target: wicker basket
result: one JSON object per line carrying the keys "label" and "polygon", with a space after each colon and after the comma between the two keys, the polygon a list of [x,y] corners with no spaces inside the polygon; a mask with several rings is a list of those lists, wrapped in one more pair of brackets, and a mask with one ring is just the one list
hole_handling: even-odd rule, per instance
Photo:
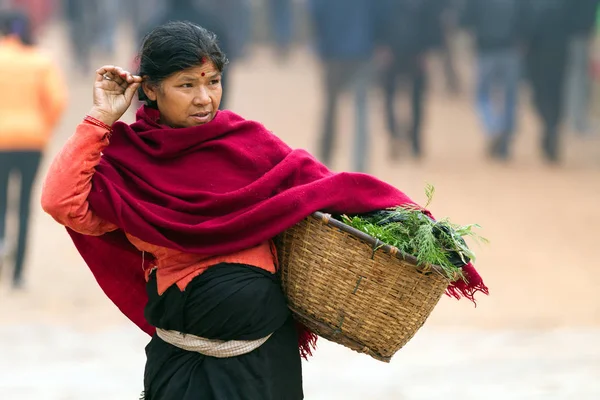
{"label": "wicker basket", "polygon": [[408,342],[425,322],[447,287],[448,283],[436,266],[425,269],[417,266],[415,257],[402,255],[395,247],[384,245],[376,239],[334,219],[330,215],[317,212],[280,235],[277,241],[283,288],[288,298],[290,308],[299,320],[320,336],[359,352],[368,354],[377,360],[389,362],[394,354]]}

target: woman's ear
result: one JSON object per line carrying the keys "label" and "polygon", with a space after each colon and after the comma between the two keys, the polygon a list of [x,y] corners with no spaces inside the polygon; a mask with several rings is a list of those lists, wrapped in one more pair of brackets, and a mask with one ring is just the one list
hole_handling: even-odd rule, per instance
{"label": "woman's ear", "polygon": [[142,83],[142,89],[145,94],[149,100],[154,102],[157,101],[157,87],[154,85],[145,80]]}

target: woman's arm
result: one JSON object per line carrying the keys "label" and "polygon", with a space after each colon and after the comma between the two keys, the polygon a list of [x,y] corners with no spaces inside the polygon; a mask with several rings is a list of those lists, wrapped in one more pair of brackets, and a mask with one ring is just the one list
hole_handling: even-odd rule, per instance
{"label": "woman's arm", "polygon": [[97,70],[94,85],[93,106],[86,121],[78,126],[74,135],[70,138],[54,160],[49,170],[42,191],[42,208],[58,222],[80,233],[97,236],[118,229],[116,225],[102,219],[91,211],[88,197],[92,188],[92,179],[96,166],[100,163],[102,150],[109,144],[110,128],[124,113],[130,105],[133,97],[142,81],[141,77],[132,75],[119,67],[106,65]]}
{"label": "woman's arm", "polygon": [[77,126],[75,134],[70,137],[65,145],[52,162],[43,186],[41,202],[43,209],[59,223],[70,228],[79,233],[96,236],[118,229],[116,225],[102,219],[91,211],[88,200],[88,196],[92,187],[92,179],[96,167],[100,161],[102,151],[109,143],[109,132],[105,129],[85,122]]}

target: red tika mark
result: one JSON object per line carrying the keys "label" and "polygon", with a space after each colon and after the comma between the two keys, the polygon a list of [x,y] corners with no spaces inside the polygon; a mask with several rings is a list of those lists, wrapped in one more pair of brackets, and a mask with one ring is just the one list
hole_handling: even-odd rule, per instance
{"label": "red tika mark", "polygon": [[202,72],[201,75],[202,76],[204,77],[205,76],[205,72]]}

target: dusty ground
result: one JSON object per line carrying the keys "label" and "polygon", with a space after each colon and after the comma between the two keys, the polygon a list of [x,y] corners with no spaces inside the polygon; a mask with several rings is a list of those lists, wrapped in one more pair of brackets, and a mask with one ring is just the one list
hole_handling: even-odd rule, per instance
{"label": "dusty ground", "polygon": [[[462,223],[477,222],[483,226],[482,234],[491,240],[491,244],[477,249],[478,266],[492,292],[488,299],[480,296],[477,310],[468,302],[443,298],[423,330],[388,366],[326,343],[313,362],[306,364],[306,399],[597,399],[600,393],[600,340],[600,262],[597,257],[600,195],[600,136],[581,138],[565,134],[566,154],[564,166],[550,167],[542,162],[537,149],[537,125],[525,96],[514,160],[506,165],[489,162],[483,155],[484,142],[468,94],[458,99],[444,95],[435,80],[426,126],[426,158],[419,162],[408,159],[393,165],[388,162],[381,109],[375,90],[372,103],[372,173],[404,190],[417,201],[423,201],[423,185],[429,181],[438,189],[431,211]],[[103,295],[61,228],[35,207],[27,276],[28,289],[20,294],[0,287],[0,399],[127,399],[139,395],[146,338],[131,327]],[[275,64],[268,50],[258,48],[253,57],[233,68],[231,109],[249,118],[260,120],[291,145],[314,151],[321,107],[318,66],[307,50],[299,49],[287,65]],[[91,80],[72,73],[61,30],[54,26],[43,42],[65,69],[71,101],[45,162],[45,166],[91,105]],[[343,108],[336,170],[349,167],[352,112],[349,101]],[[115,63],[127,64],[129,46],[123,45]]]}

